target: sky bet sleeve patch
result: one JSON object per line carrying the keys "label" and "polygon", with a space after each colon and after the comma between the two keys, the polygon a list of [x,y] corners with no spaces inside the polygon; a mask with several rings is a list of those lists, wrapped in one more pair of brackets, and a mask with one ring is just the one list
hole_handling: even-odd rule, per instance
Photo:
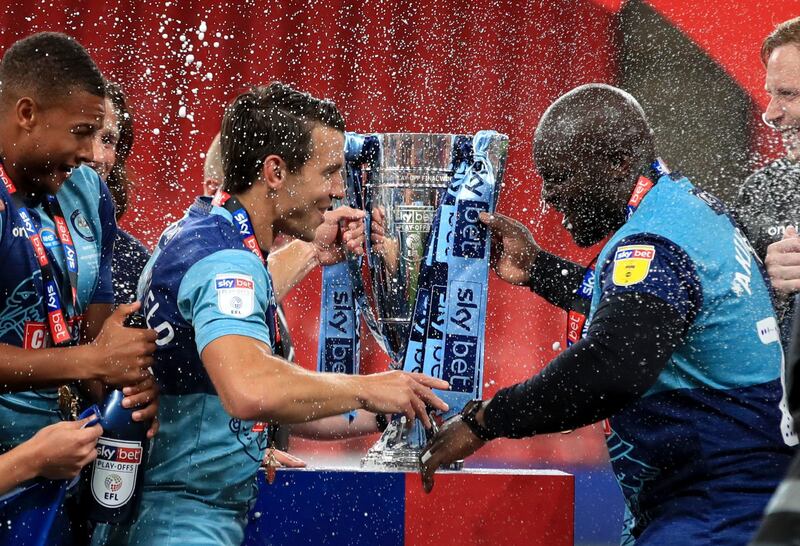
{"label": "sky bet sleeve patch", "polygon": [[255,285],[252,277],[248,275],[233,273],[217,274],[214,282],[217,295],[217,305],[220,312],[226,315],[239,318],[244,318],[249,316],[253,313],[255,301]]}
{"label": "sky bet sleeve patch", "polygon": [[628,245],[618,247],[614,256],[612,280],[615,285],[620,286],[630,286],[641,282],[646,279],[650,271],[651,264],[656,255],[656,250],[654,246],[650,245]]}
{"label": "sky bet sleeve patch", "polygon": [[663,300],[673,306],[679,315],[688,317],[691,324],[702,305],[702,287],[693,262],[685,251],[666,238],[654,234],[640,233],[623,238],[600,267],[598,263],[598,276],[595,281],[601,292],[600,306],[608,297],[630,293],[649,294]]}

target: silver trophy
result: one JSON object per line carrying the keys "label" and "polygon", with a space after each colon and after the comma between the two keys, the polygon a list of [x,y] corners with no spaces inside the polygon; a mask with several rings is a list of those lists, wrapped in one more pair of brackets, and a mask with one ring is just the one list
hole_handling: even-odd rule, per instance
{"label": "silver trophy", "polygon": [[[349,203],[368,210],[367,232],[376,235],[377,244],[369,244],[366,259],[362,261],[351,260],[351,273],[358,290],[362,291],[362,314],[368,327],[392,361],[392,367],[401,370],[408,340],[419,282],[420,268],[437,208],[454,175],[454,170],[471,150],[472,137],[467,135],[386,133],[375,135],[377,143],[369,161],[365,161],[354,185],[350,179],[347,190]],[[418,456],[426,440],[421,425],[409,429],[404,417],[392,420],[381,438],[369,451],[362,461],[362,466],[414,471],[419,468]],[[488,156],[496,178],[495,203],[504,174],[509,138],[498,134],[490,142]],[[451,406],[450,415],[461,411]]]}

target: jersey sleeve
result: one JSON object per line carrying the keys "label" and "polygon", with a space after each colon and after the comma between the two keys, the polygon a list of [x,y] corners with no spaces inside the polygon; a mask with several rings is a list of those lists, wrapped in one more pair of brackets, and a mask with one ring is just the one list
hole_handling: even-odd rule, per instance
{"label": "jersey sleeve", "polygon": [[684,250],[666,238],[649,234],[638,234],[623,239],[610,251],[600,274],[601,301],[615,295],[631,293],[649,294],[666,302],[682,317],[687,317],[687,323],[691,324],[702,306],[702,286],[694,263]]}
{"label": "jersey sleeve", "polygon": [[98,277],[98,284],[90,303],[114,304],[114,295],[112,273],[112,260],[115,240],[117,235],[117,228],[114,203],[107,186],[100,181],[100,197],[98,211],[102,233],[100,240],[100,259]]}
{"label": "jersey sleeve", "polygon": [[238,335],[252,337],[271,346],[270,331],[266,322],[267,312],[274,301],[272,286],[265,267],[255,255],[247,251],[230,249],[216,252],[195,263],[182,279],[178,293],[178,308],[181,314],[193,327],[198,354],[212,341],[226,335]]}

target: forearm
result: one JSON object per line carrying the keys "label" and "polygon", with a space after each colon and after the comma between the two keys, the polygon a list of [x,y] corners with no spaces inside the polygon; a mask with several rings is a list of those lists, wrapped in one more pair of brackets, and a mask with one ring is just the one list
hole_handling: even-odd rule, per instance
{"label": "forearm", "polygon": [[37,456],[35,453],[30,453],[30,442],[26,442],[0,456],[0,495],[6,494],[15,487],[26,481],[34,478],[37,474],[35,463]]}
{"label": "forearm", "polygon": [[298,240],[294,240],[268,256],[268,267],[272,281],[276,300],[279,304],[291,289],[304,279],[306,275],[318,265],[317,254],[314,244]]}
{"label": "forearm", "polygon": [[[293,368],[270,373],[259,374],[259,378],[253,377],[251,381],[244,381],[240,388],[245,389],[250,385],[260,384],[264,387],[258,390],[251,406],[251,418],[285,424],[301,423],[332,416],[336,416],[363,407],[358,395],[356,377],[343,374],[312,374],[301,368],[286,363],[285,368]],[[275,360],[281,360],[274,357],[270,357]]]}
{"label": "forearm", "polygon": [[355,417],[351,422],[348,414],[333,416],[310,422],[292,425],[291,430],[292,434],[303,438],[319,440],[337,440],[356,437],[371,434],[378,432],[377,423],[374,414],[367,411],[360,410],[355,413]]}
{"label": "forearm", "polygon": [[600,308],[587,336],[555,359],[538,375],[524,382],[499,391],[487,405],[484,416],[486,426],[497,435],[515,438],[578,428],[611,416],[643,395],[653,384],[684,334],[685,323],[669,305],[658,298],[634,295],[642,300],[634,306],[622,305],[610,310]]}
{"label": "forearm", "polygon": [[563,309],[569,309],[576,292],[583,279],[586,268],[580,265],[541,250],[537,254],[527,286],[550,303]]}
{"label": "forearm", "polygon": [[83,346],[35,350],[25,349],[5,344],[0,344],[0,392],[17,392],[40,388],[52,387],[74,380],[88,380],[98,378],[93,374],[97,367],[93,363],[95,359],[94,354],[89,346]]}
{"label": "forearm", "polygon": [[310,372],[271,354],[267,345],[245,336],[229,335],[214,341],[203,350],[202,359],[226,411],[236,418],[259,420],[284,424],[299,423],[348,412],[363,407],[359,396],[359,377],[342,374],[321,374]]}

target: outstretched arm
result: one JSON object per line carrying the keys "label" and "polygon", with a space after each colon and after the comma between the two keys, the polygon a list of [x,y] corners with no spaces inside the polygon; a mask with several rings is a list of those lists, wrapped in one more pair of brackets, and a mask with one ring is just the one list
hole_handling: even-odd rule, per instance
{"label": "outstretched arm", "polygon": [[386,413],[403,413],[410,419],[417,417],[430,427],[425,405],[428,404],[443,411],[447,407],[430,389],[448,389],[447,383],[424,375],[393,372],[361,376],[311,372],[272,355],[268,345],[251,337],[238,335],[225,335],[209,343],[202,352],[201,358],[224,407],[233,417],[251,420],[261,420],[285,424],[299,423],[361,409]]}

